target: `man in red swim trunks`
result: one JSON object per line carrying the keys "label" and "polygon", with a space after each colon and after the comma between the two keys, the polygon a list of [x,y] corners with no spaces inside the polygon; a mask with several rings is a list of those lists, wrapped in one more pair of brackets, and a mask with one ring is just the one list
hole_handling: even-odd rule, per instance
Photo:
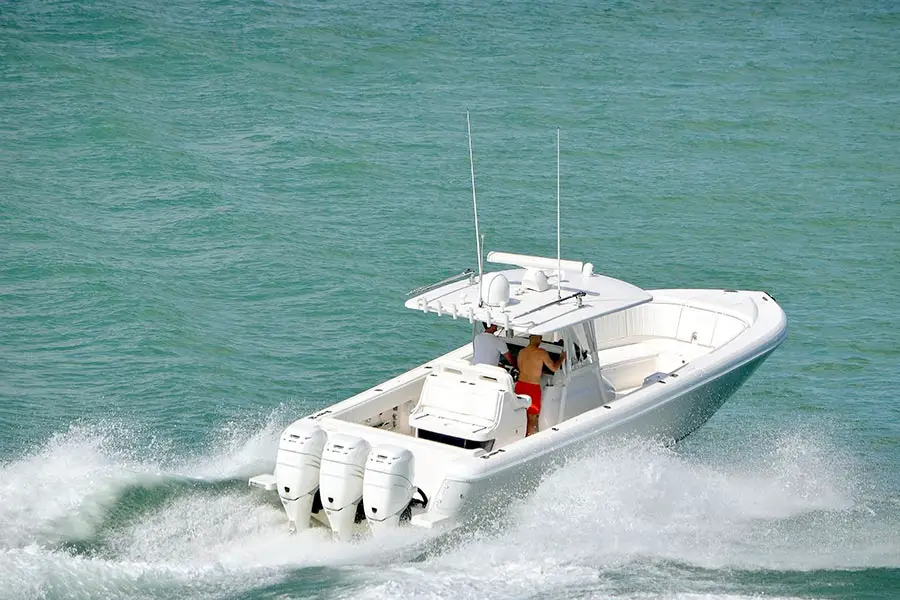
{"label": "man in red swim trunks", "polygon": [[527,427],[526,436],[534,434],[538,431],[538,421],[541,405],[541,392],[540,381],[543,365],[555,373],[563,363],[566,356],[565,352],[561,353],[558,361],[553,361],[545,350],[539,347],[542,341],[541,335],[531,335],[529,339],[529,345],[520,351],[517,358],[517,363],[519,371],[519,379],[515,386],[515,393],[531,396],[532,401],[531,405],[527,410]]}

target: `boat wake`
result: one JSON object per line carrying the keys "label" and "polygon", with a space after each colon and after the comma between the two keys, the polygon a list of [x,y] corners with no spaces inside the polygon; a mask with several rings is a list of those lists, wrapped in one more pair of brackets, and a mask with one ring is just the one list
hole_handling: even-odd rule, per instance
{"label": "boat wake", "polygon": [[[274,416],[264,427],[232,428],[221,447],[191,459],[137,458],[115,427],[74,427],[28,455],[0,465],[0,598],[208,597],[274,595],[367,598],[423,597],[492,598],[603,596],[616,597],[702,597],[711,590],[721,594],[721,570],[731,573],[728,592],[737,598],[773,590],[771,581],[759,589],[752,574],[742,583],[741,573],[884,568],[900,569],[900,505],[868,496],[866,478],[822,436],[794,431],[709,453],[725,458],[715,462],[682,447],[673,451],[636,441],[599,446],[548,475],[527,499],[513,501],[501,511],[442,535],[404,528],[385,539],[333,544],[324,528],[288,535],[281,506],[246,487],[246,475],[270,468],[282,424]],[[783,595],[793,595],[786,577]]]}
{"label": "boat wake", "polygon": [[377,544],[336,545],[324,529],[289,535],[282,509],[274,497],[247,489],[247,475],[271,468],[283,424],[273,416],[263,428],[236,434],[233,427],[222,433],[223,444],[207,455],[177,460],[166,457],[135,459],[138,450],[122,444],[123,429],[117,426],[93,427],[74,426],[28,456],[0,465],[0,598],[61,598],[182,597],[186,591],[193,597],[219,597],[280,580],[300,568],[392,560],[391,548],[403,553],[423,534],[403,531]]}

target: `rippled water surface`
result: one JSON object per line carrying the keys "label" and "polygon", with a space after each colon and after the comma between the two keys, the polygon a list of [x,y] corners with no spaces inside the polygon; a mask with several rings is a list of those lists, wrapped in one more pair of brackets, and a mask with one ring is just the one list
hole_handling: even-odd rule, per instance
{"label": "rippled water surface", "polygon": [[[893,1],[468,3],[100,2],[25,0],[0,7],[0,598],[455,598],[631,598],[635,599],[894,598],[900,589],[900,334],[900,9]],[[288,536],[279,505],[246,489],[246,477],[272,468],[278,435],[287,422],[466,342],[468,329],[402,309],[405,291],[475,265],[465,112],[471,110],[481,226],[488,248],[552,256],[556,248],[555,128],[561,127],[562,254],[644,287],[721,287],[769,290],[789,314],[789,339],[707,425],[673,450],[636,441],[597,447],[546,477],[530,496],[492,517],[443,535],[404,530],[388,540],[336,546],[318,531]]]}

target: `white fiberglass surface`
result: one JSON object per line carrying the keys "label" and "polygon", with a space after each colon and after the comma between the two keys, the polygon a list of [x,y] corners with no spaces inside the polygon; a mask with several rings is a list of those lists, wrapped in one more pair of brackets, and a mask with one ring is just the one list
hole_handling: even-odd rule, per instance
{"label": "white fiberglass surface", "polygon": [[407,308],[443,315],[506,324],[521,333],[547,334],[601,315],[615,312],[651,301],[651,294],[626,282],[602,275],[583,276],[567,274],[563,279],[561,288],[551,287],[542,291],[536,291],[523,286],[524,268],[487,274],[493,277],[502,276],[508,282],[511,294],[508,300],[496,305],[481,303],[478,299],[481,288],[477,281],[458,281],[420,294],[406,301]]}
{"label": "white fiberglass surface", "polygon": [[707,308],[701,308],[674,302],[654,300],[650,303],[597,319],[594,323],[598,347],[602,349],[623,346],[653,338],[676,341],[707,348],[717,348],[731,340],[751,326],[748,322],[737,316]]}

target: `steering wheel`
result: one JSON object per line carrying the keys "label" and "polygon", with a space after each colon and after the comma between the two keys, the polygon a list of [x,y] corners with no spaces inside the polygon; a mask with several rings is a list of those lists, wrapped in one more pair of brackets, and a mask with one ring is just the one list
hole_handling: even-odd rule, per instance
{"label": "steering wheel", "polygon": [[505,356],[501,355],[499,361],[499,366],[503,368],[510,374],[514,381],[516,381],[518,377],[519,372],[517,368],[513,366],[506,360]]}

